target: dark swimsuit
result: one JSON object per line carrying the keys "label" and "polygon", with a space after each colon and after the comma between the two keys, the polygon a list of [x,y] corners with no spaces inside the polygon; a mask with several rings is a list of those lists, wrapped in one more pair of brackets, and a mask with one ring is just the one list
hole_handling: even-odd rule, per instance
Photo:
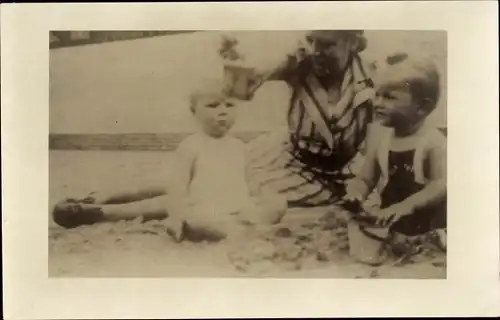
{"label": "dark swimsuit", "polygon": [[[388,182],[381,194],[381,209],[386,208],[392,205],[400,202],[420,191],[424,188],[424,185],[416,182],[413,166],[415,150],[400,151],[389,151],[389,173]],[[411,215],[403,217],[391,226],[391,230],[400,233],[405,234],[410,236],[422,234],[434,229],[446,227],[446,212],[447,206],[446,199],[428,208],[419,210]],[[424,164],[424,174],[428,177],[429,167],[427,159]]]}

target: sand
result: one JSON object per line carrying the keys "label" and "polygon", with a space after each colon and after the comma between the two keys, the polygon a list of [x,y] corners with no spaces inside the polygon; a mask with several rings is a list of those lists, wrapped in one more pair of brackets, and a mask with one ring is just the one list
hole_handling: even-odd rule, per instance
{"label": "sand", "polygon": [[[165,233],[159,221],[142,222],[141,220],[104,223],[67,230],[57,226],[49,218],[49,276],[54,277],[270,277],[373,278],[446,278],[446,256],[430,247],[410,261],[396,266],[392,260],[380,267],[371,267],[355,262],[349,256],[346,232],[342,223],[331,214],[336,208],[315,208],[311,209],[290,209],[282,223],[273,227],[251,231],[243,241],[236,242],[224,241],[216,243],[203,242],[197,243],[190,242],[174,243]],[[170,161],[170,154],[164,152],[50,151],[50,206],[62,198],[95,190],[96,185],[102,191],[160,183],[167,173],[165,169]]]}
{"label": "sand", "polygon": [[[154,222],[143,224],[139,221],[102,224],[70,230],[59,229],[50,219],[49,252],[49,270],[51,276],[77,277],[158,276],[226,276],[354,277],[441,278],[445,276],[444,257],[421,256],[417,262],[400,266],[373,268],[356,263],[350,259],[346,251],[345,235],[322,229],[321,224],[307,228],[307,224],[325,214],[327,210],[291,210],[283,222],[290,230],[291,236],[287,238],[272,236],[273,230],[259,230],[240,247],[224,242],[215,244],[203,243],[173,244]],[[50,133],[130,133],[173,132],[192,127],[192,119],[184,102],[189,85],[201,76],[219,72],[221,65],[216,53],[219,39],[217,33],[202,33],[189,36],[171,36],[132,41],[115,42],[111,44],[51,50],[50,63]],[[50,206],[60,199],[93,191],[113,191],[162,183],[168,173],[169,154],[160,152],[50,151]],[[441,123],[446,117],[446,45],[444,33],[414,33],[394,32],[388,38],[377,32],[366,32],[370,44],[364,55],[375,57],[400,48],[410,51],[424,51],[431,54],[442,72],[443,93],[437,118]],[[249,108],[242,108],[236,128],[252,130],[274,128],[285,120],[283,111],[288,94],[286,87],[270,83],[261,89]],[[295,44],[295,40],[281,36],[275,39],[270,35],[249,33],[240,40],[251,52],[244,52],[266,61],[274,51],[277,58],[286,53],[288,44]],[[261,51],[262,42],[273,49]],[[318,248],[323,254],[318,261]]]}

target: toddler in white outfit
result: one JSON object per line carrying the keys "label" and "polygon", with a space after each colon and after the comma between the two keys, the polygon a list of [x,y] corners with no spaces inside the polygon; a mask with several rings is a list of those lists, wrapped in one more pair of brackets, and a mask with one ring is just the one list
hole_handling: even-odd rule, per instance
{"label": "toddler in white outfit", "polygon": [[196,237],[220,239],[241,234],[246,225],[273,224],[279,222],[286,211],[287,203],[283,196],[259,190],[248,185],[245,155],[245,146],[242,141],[228,134],[235,121],[236,104],[227,97],[223,83],[215,80],[206,80],[202,86],[190,95],[190,108],[199,126],[199,130],[181,142],[176,151],[176,159],[168,187],[168,199],[166,204],[169,217],[166,222],[170,235],[179,241],[185,237],[191,235]]}

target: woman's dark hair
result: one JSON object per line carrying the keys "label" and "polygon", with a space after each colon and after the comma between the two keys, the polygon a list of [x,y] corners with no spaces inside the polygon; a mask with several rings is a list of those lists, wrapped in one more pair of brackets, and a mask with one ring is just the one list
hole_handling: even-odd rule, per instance
{"label": "woman's dark hair", "polygon": [[331,33],[340,39],[351,42],[355,42],[354,51],[358,53],[364,51],[367,45],[367,40],[365,36],[363,30],[312,30],[307,36],[306,34],[306,39],[308,43],[312,43],[315,34],[320,32],[325,33]]}

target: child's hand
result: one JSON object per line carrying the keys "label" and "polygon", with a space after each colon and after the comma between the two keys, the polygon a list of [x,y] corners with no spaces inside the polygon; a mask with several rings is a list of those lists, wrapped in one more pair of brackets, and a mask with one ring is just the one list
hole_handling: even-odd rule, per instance
{"label": "child's hand", "polygon": [[404,216],[410,215],[412,212],[406,208],[399,206],[395,205],[384,209],[379,210],[376,212],[371,213],[378,218],[376,224],[380,226],[385,228],[390,226],[396,222]]}
{"label": "child's hand", "polygon": [[343,198],[344,201],[355,202],[363,203],[363,197],[359,194],[349,194],[344,197]]}
{"label": "child's hand", "polygon": [[363,200],[362,196],[357,194],[352,194],[354,195],[347,195],[344,197],[342,199],[339,203],[340,206],[346,210],[352,212],[359,212],[363,210],[362,206]]}

